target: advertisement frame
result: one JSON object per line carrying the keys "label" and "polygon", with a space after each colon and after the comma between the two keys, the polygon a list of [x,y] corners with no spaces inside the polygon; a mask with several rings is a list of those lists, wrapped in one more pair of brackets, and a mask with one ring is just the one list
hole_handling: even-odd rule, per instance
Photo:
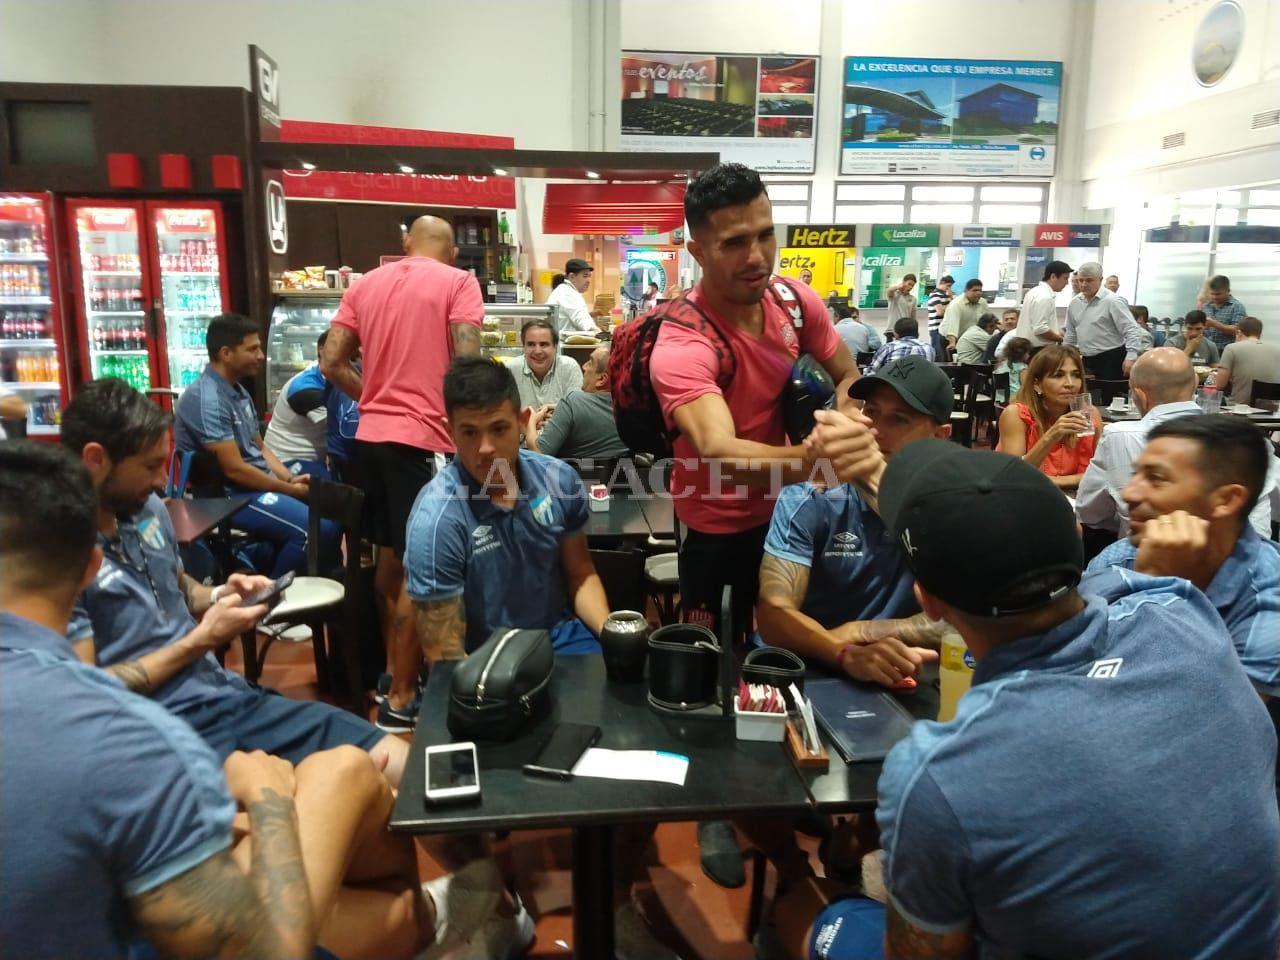
{"label": "advertisement frame", "polygon": [[[1061,60],[1001,60],[990,58],[951,58],[873,55],[844,56],[841,61],[836,168],[836,177],[851,177],[914,176],[963,180],[1008,178],[1013,180],[1034,179],[1052,180],[1057,174],[1058,151],[1061,146],[1062,114],[1065,105],[1064,90],[1067,75]],[[846,111],[849,105],[848,97],[850,65],[855,61],[924,64],[964,65],[966,70],[975,64],[987,66],[1053,68],[1056,72],[1056,87],[1055,128],[1049,169],[1025,172],[986,170],[965,171],[954,166],[964,163],[966,157],[975,158],[985,152],[981,149],[967,150],[966,146],[986,146],[989,151],[1010,152],[1001,148],[1008,145],[977,144],[957,145],[951,142],[951,127],[956,118],[940,112],[923,90],[900,92],[888,87],[876,92],[899,103],[915,107],[922,114],[934,116],[908,117],[905,111],[898,118],[917,119],[917,123],[947,121],[948,137],[945,151],[938,146],[921,146],[922,150],[939,153],[938,161],[953,150],[957,155],[942,169],[916,169],[924,160],[891,159],[895,153],[909,148],[905,140],[900,147],[894,138],[879,147],[886,151],[885,165],[891,168],[900,163],[907,163],[908,169],[855,170],[846,168]],[[930,70],[920,84],[927,84],[929,80],[944,79],[951,73],[934,75]],[[988,77],[990,87],[1011,84],[997,77]],[[1041,160],[1034,156],[1035,146],[1029,146],[1031,160]],[[985,88],[966,94],[966,98],[984,92]],[[1008,136],[1004,134],[988,134],[987,136]],[[915,104],[906,103],[911,99],[917,100]]]}
{"label": "advertisement frame", "polygon": [[[813,124],[809,162],[806,168],[784,169],[746,164],[762,175],[815,175],[816,161],[821,120],[821,90],[822,56],[818,54],[796,54],[785,52],[749,52],[669,50],[626,48],[619,51],[619,81],[623,81],[622,62],[634,56],[676,56],[692,58],[755,58],[758,62],[767,59],[810,59],[814,61]],[[713,148],[704,142],[726,138],[708,137],[670,137],[674,145],[671,149],[659,149],[652,146],[628,146],[622,128],[621,106],[625,99],[619,96],[618,139],[619,149],[625,152],[653,152],[660,153],[705,150]],[[731,161],[738,159],[720,150],[722,161]],[[759,96],[759,72],[757,72],[757,99]],[[758,136],[753,133],[753,140],[769,140]]]}

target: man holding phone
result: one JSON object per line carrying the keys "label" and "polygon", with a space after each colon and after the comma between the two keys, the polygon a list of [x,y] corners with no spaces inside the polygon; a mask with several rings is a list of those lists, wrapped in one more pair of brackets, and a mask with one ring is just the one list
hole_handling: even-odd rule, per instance
{"label": "man holding phone", "polygon": [[155,490],[163,487],[169,455],[170,415],[119,379],[102,379],[85,384],[63,414],[62,441],[88,468],[98,499],[98,540],[105,557],[101,571],[79,596],[68,634],[81,658],[115,673],[130,690],[152,698],[183,719],[223,758],[235,750],[262,750],[297,763],[314,752],[350,743],[368,751],[393,785],[398,785],[408,750],[406,743],[345,711],[317,701],[298,701],[269,694],[219,665],[213,654],[258,622],[267,610],[262,606],[243,608],[239,598],[272,586],[270,578],[233,574],[225,585],[210,589],[183,572],[172,525]]}

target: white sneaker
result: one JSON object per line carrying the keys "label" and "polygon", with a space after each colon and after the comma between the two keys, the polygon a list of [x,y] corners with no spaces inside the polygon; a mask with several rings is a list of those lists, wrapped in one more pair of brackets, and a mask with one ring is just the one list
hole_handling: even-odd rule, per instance
{"label": "white sneaker", "polygon": [[483,927],[494,914],[501,899],[503,881],[496,864],[488,857],[471,861],[459,870],[423,884],[423,890],[435,904],[435,942],[422,956],[424,960],[433,960],[450,956],[449,951],[464,944]]}
{"label": "white sneaker", "polygon": [[[441,927],[437,920],[436,943],[421,954],[416,960],[513,960],[524,955],[534,940],[534,923],[518,895],[513,894],[516,913],[510,917],[498,915],[494,910],[469,937],[460,936],[457,925]],[[439,890],[448,901],[450,885],[430,880],[423,888],[434,898]],[[443,900],[436,899],[438,912]]]}

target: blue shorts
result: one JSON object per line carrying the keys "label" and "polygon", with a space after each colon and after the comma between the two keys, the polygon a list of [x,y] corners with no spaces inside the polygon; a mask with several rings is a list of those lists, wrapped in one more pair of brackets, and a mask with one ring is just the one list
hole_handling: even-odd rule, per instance
{"label": "blue shorts", "polygon": [[260,750],[285,759],[296,765],[312,753],[348,744],[368,750],[388,735],[368,722],[351,713],[318,701],[299,701],[251,686],[248,690],[231,689],[217,699],[179,713],[223,760],[232,752]]}
{"label": "blue shorts", "polygon": [[816,918],[813,925],[808,954],[809,960],[882,960],[885,925],[885,912],[882,904],[862,897],[853,897],[832,902]]}
{"label": "blue shorts", "polygon": [[557,624],[550,632],[555,655],[569,655],[602,654],[602,649],[598,639],[578,618],[572,618]]}

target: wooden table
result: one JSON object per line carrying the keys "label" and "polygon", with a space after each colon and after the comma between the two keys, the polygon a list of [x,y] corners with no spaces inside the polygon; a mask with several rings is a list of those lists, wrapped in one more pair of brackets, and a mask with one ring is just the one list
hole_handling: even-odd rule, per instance
{"label": "wooden table", "polygon": [[608,510],[590,511],[588,521],[584,529],[590,546],[597,548],[625,543],[632,544],[642,544],[650,537],[651,529],[646,517],[643,501],[632,496],[616,496],[610,497]]}
{"label": "wooden table", "polygon": [[[1219,412],[1250,422],[1267,432],[1280,429],[1280,411],[1274,412],[1266,412],[1246,415],[1233,413],[1230,409],[1224,408]],[[1098,406],[1098,410],[1104,423],[1129,422],[1140,420],[1142,415],[1132,408],[1119,413],[1108,406]]]}

